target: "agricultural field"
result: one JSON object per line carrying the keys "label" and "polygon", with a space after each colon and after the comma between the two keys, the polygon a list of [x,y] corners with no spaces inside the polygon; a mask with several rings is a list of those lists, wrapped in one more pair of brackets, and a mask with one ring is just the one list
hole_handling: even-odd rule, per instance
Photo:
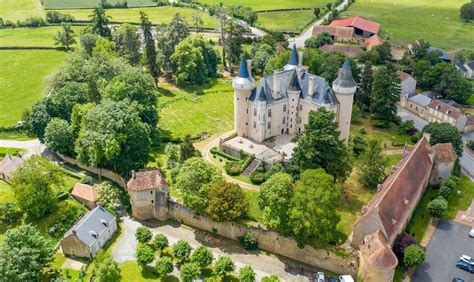
{"label": "agricultural field", "polygon": [[37,16],[44,17],[45,13],[41,4],[40,0],[0,0],[0,16],[4,21],[9,20],[15,22],[19,20],[23,20],[29,17]]}
{"label": "agricultural field", "polygon": [[6,126],[15,125],[21,118],[22,113],[33,105],[44,94],[46,83],[46,78],[50,75],[63,63],[67,53],[62,51],[50,50],[0,50],[0,83],[0,104],[4,110],[0,111],[0,126]]}
{"label": "agricultural field", "polygon": [[258,13],[257,25],[265,28],[272,31],[285,32],[299,32],[307,25],[312,21],[313,17],[313,10],[299,10],[297,11],[282,11],[270,12]]}
{"label": "agricultural field", "polygon": [[[175,14],[179,13],[184,18],[185,18],[189,25],[192,25],[192,15],[198,13],[204,21],[203,26],[205,28],[217,28],[218,26],[217,19],[212,17],[207,13],[199,11],[194,9],[168,6],[164,6],[160,7],[133,8],[125,9],[107,9],[105,13],[111,17],[111,21],[116,22],[127,22],[138,23],[140,19],[140,10],[146,13],[153,24],[162,23],[169,23]],[[89,20],[89,15],[93,14],[91,9],[78,9],[74,10],[61,10],[60,12],[69,14],[75,17],[76,20]]]}
{"label": "agricultural field", "polygon": [[[93,8],[98,6],[102,2],[99,0],[70,0],[66,1],[62,0],[42,0],[43,4],[46,9],[64,9],[87,8]],[[149,0],[127,0],[128,7],[136,7],[153,6],[157,6],[157,1]],[[118,3],[122,3],[122,0],[107,0],[106,2],[111,5],[114,5]]]}
{"label": "agricultural field", "polygon": [[261,0],[257,1],[251,0],[198,0],[192,2],[197,2],[205,4],[217,4],[222,3],[227,6],[238,5],[243,5],[251,8],[255,11],[260,11],[280,9],[305,8],[313,8],[318,7],[323,8],[327,3],[333,1],[325,0],[301,0],[297,1],[279,0]]}
{"label": "agricultural field", "polygon": [[[54,43],[54,38],[57,34],[62,28],[61,26],[45,26],[47,27],[29,28],[1,29],[0,30],[0,47],[18,47],[22,46],[27,47],[55,47]],[[79,37],[80,31],[83,27],[75,26],[71,26],[75,33],[76,41],[79,42]]]}
{"label": "agricultural field", "polygon": [[357,0],[342,16],[353,16],[358,15],[380,23],[384,34],[395,40],[405,44],[418,39],[423,39],[428,41],[434,46],[449,49],[465,48],[470,49],[474,49],[474,24],[462,22],[459,18],[459,10],[462,5],[468,2],[467,0],[399,0],[395,1],[391,0]]}
{"label": "agricultural field", "polygon": [[171,84],[161,83],[159,89],[160,95],[158,99],[160,111],[159,116],[160,118],[159,125],[162,130],[170,132],[171,136],[176,137],[182,137],[187,134],[195,136],[205,132],[212,134],[229,130],[233,128],[233,91],[230,80],[221,79],[217,79],[202,87],[179,88]]}

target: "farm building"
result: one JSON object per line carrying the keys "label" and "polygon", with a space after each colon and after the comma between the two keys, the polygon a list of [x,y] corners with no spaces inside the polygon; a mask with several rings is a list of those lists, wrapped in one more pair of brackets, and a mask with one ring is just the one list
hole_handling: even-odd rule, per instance
{"label": "farm building", "polygon": [[91,186],[86,184],[80,183],[79,182],[75,184],[71,193],[71,196],[83,204],[90,209],[92,209],[96,207],[96,203],[98,196],[97,190]]}
{"label": "farm building", "polygon": [[373,22],[358,16],[355,17],[352,17],[344,19],[336,20],[332,21],[329,26],[336,27],[350,27],[354,28],[354,34],[363,38],[368,38],[374,35],[379,33],[380,29],[380,23]]}
{"label": "farm building", "polygon": [[326,53],[335,52],[341,52],[345,54],[347,56],[351,58],[355,58],[363,51],[361,47],[352,45],[331,45],[327,44],[327,45],[322,46],[318,49]]}
{"label": "farm building", "polygon": [[378,34],[374,34],[376,35],[373,35],[367,39],[361,44],[367,51],[371,51],[374,47],[381,45],[385,42],[384,41]]}
{"label": "farm building", "polygon": [[330,34],[332,38],[334,41],[345,42],[351,42],[355,40],[354,35],[354,29],[351,27],[328,26],[323,25],[315,25],[313,29],[313,33],[312,34],[313,36],[317,36],[320,34],[325,32]]}

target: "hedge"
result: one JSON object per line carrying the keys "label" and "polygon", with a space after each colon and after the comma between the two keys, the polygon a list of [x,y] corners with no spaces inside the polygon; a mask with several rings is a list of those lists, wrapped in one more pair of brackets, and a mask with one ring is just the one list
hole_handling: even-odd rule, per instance
{"label": "hedge", "polygon": [[210,151],[212,154],[220,156],[230,161],[240,162],[239,161],[241,160],[237,158],[225,153],[221,151],[215,147],[212,147]]}
{"label": "hedge", "polygon": [[241,167],[238,162],[234,162],[230,161],[226,163],[225,168],[226,173],[231,176],[236,176],[240,175],[242,171]]}

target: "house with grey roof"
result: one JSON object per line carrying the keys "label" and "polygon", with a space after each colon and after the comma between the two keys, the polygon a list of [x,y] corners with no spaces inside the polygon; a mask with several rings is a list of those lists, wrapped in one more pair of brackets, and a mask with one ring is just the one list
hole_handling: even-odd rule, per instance
{"label": "house with grey roof", "polygon": [[462,73],[464,77],[470,79],[474,79],[474,61],[470,61],[463,64],[463,63],[458,61],[458,62],[455,63],[455,67]]}
{"label": "house with grey roof", "polygon": [[424,93],[419,94],[413,93],[409,93],[402,95],[401,103],[400,101],[401,106],[423,118],[424,119],[428,120],[429,116],[428,115],[428,106],[431,102],[433,100]]}
{"label": "house with grey roof", "polygon": [[113,215],[102,207],[98,206],[86,214],[69,230],[65,234],[60,243],[63,253],[63,254],[76,257],[93,258],[99,250],[103,248],[114,235],[117,231],[117,221],[114,215]]}

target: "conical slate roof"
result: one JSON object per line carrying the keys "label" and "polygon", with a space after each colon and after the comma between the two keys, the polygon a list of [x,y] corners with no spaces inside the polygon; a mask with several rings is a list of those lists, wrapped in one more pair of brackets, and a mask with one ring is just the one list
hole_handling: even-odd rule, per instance
{"label": "conical slate roof", "polygon": [[296,44],[294,44],[292,49],[292,53],[291,53],[289,61],[289,65],[297,66],[298,64],[298,55],[296,47]]}
{"label": "conical slate roof", "polygon": [[250,76],[248,70],[248,65],[244,55],[244,57],[242,59],[239,69],[238,77],[245,78],[249,78]]}
{"label": "conical slate roof", "polygon": [[288,90],[291,91],[301,91],[301,87],[299,82],[296,70],[294,70],[293,73],[292,77],[289,84]]}
{"label": "conical slate roof", "polygon": [[350,63],[348,58],[346,58],[342,67],[339,71],[338,73],[338,77],[336,79],[333,83],[333,85],[336,85],[340,87],[351,88],[356,86],[356,84],[353,78]]}

